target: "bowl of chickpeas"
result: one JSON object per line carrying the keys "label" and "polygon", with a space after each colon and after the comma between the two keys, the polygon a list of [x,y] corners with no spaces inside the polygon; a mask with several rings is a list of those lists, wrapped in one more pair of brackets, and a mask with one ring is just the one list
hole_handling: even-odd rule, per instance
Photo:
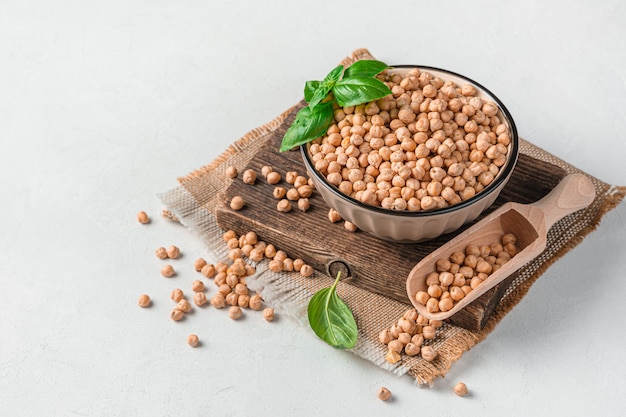
{"label": "bowl of chickpeas", "polygon": [[512,117],[502,102],[486,88],[465,76],[441,69],[422,66],[393,66],[377,76],[389,86],[392,93],[384,98],[358,106],[334,108],[334,122],[323,136],[301,147],[301,153],[309,175],[325,202],[343,218],[362,230],[385,240],[405,242],[421,242],[452,232],[475,219],[494,202],[509,179],[517,163],[519,151],[519,137]]}

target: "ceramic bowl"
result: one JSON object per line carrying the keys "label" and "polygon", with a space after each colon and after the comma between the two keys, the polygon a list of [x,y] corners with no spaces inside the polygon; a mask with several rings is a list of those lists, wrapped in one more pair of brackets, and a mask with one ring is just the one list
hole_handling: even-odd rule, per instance
{"label": "ceramic bowl", "polygon": [[517,163],[519,151],[519,137],[512,117],[502,102],[485,87],[466,77],[446,70],[431,67],[413,66],[395,66],[393,72],[404,72],[416,67],[423,71],[427,71],[445,81],[450,80],[460,86],[471,83],[478,91],[477,96],[494,103],[499,107],[498,114],[500,120],[508,126],[511,141],[508,147],[507,160],[495,178],[489,185],[472,197],[459,203],[443,208],[418,212],[391,210],[363,203],[343,193],[335,186],[329,183],[321,173],[315,169],[309,153],[310,143],[301,147],[301,154],[308,173],[318,191],[329,207],[334,208],[344,219],[353,223],[361,230],[382,239],[401,242],[422,242],[456,230],[475,219],[485,210],[492,205],[509,179]]}

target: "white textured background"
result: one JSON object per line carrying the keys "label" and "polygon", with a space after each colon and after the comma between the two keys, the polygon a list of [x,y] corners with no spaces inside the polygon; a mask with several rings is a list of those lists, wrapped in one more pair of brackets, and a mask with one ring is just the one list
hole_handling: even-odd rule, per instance
{"label": "white textured background", "polygon": [[[0,2],[0,397],[1,416],[207,416],[410,415],[550,416],[625,415],[625,383],[626,203],[609,213],[596,231],[547,272],[487,339],[466,354],[432,389],[416,389],[409,377],[397,378],[352,355],[324,346],[310,331],[285,318],[269,325],[257,313],[238,323],[227,319],[223,311],[204,308],[178,324],[169,320],[169,291],[177,285],[186,289],[197,276],[190,265],[204,250],[195,236],[157,216],[162,207],[155,194],[176,187],[175,179],[213,160],[231,143],[249,130],[268,121],[300,99],[305,80],[318,79],[355,48],[364,47],[388,63],[433,65],[462,73],[487,86],[506,103],[523,137],[607,182],[626,185],[626,51],[626,4],[620,0],[588,1],[359,2],[233,1],[212,2],[187,0],[32,1],[4,0]],[[185,256],[173,263],[181,273],[171,281],[161,278],[154,248],[171,244],[180,246]],[[457,398],[450,390],[457,381],[465,381],[472,393],[469,398]],[[134,303],[142,291],[156,299],[152,309],[139,309]],[[394,402],[382,403],[375,395],[382,384],[393,390]],[[148,227],[137,224],[134,213],[142,209],[154,216]],[[190,349],[184,341],[192,331],[204,341],[200,349]]]}

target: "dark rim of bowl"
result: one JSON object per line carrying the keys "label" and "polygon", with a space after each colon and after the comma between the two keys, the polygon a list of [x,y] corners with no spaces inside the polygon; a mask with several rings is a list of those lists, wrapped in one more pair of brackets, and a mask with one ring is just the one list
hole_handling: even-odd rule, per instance
{"label": "dark rim of bowl", "polygon": [[411,65],[394,65],[389,68],[418,68],[421,70],[431,70],[438,71],[458,77],[467,81],[481,90],[492,98],[497,104],[509,123],[512,135],[511,140],[511,158],[504,167],[504,170],[499,173],[496,179],[483,190],[472,197],[459,203],[439,209],[412,212],[407,210],[397,211],[367,204],[362,202],[339,191],[337,187],[328,182],[324,176],[316,170],[306,150],[310,143],[301,146],[301,153],[309,171],[320,181],[324,183],[329,190],[339,197],[348,202],[367,210],[382,214],[409,217],[428,217],[456,211],[473,204],[481,199],[485,198],[493,192],[507,179],[514,168],[517,162],[519,154],[519,140],[516,126],[512,117],[508,110],[499,98],[484,86],[465,76],[451,71],[429,66]]}

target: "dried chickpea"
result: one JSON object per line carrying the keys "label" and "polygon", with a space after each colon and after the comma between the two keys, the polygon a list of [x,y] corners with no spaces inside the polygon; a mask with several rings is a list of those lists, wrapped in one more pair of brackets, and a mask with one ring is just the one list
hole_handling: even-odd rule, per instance
{"label": "dried chickpea", "polygon": [[183,289],[177,288],[173,290],[172,291],[170,297],[173,301],[177,302],[177,303],[184,298],[184,294],[182,290]]}
{"label": "dried chickpea", "polygon": [[233,292],[227,294],[225,300],[226,304],[230,305],[231,306],[237,306],[238,304],[238,300],[239,296],[237,293]]}
{"label": "dried chickpea", "polygon": [[166,264],[161,270],[161,275],[167,278],[171,277],[175,275],[175,271],[171,264]]}
{"label": "dried chickpea", "polygon": [[261,297],[258,293],[251,296],[249,301],[249,305],[250,309],[257,311],[261,309],[262,307],[263,302]]}
{"label": "dried chickpea", "polygon": [[353,223],[350,222],[346,220],[344,222],[344,228],[349,232],[356,232],[357,230],[357,226]]}
{"label": "dried chickpea", "polygon": [[194,280],[192,283],[192,291],[197,292],[201,292],[205,291],[205,286],[203,282],[199,280]]}
{"label": "dried chickpea", "polygon": [[268,174],[274,171],[273,167],[266,165],[261,168],[261,175],[266,178],[267,178]]}
{"label": "dried chickpea", "polygon": [[176,308],[186,313],[190,311],[192,307],[190,302],[187,300],[183,298],[177,304]]}
{"label": "dried chickpea", "polygon": [[235,305],[236,306],[231,306],[229,309],[229,317],[234,320],[238,320],[242,315],[242,311],[240,307]]}
{"label": "dried chickpea", "polygon": [[277,252],[277,251],[274,245],[270,244],[268,244],[265,249],[264,252],[265,257],[270,258],[268,259],[273,259]]}
{"label": "dried chickpea", "polygon": [[392,339],[392,337],[389,331],[389,329],[383,329],[379,334],[379,341],[383,344],[387,345]]}
{"label": "dried chickpea", "polygon": [[145,308],[150,306],[151,302],[150,296],[146,294],[141,294],[138,299],[138,306],[144,308]]}
{"label": "dried chickpea", "polygon": [[223,236],[223,240],[226,242],[233,238],[237,238],[237,236],[236,232],[232,230],[227,230],[229,231],[224,232]]}
{"label": "dried chickpea", "polygon": [[280,182],[282,178],[281,179],[281,175],[277,172],[273,171],[267,174],[266,179],[269,184],[274,185]]}
{"label": "dried chickpea", "polygon": [[151,221],[150,220],[148,216],[145,211],[139,211],[137,214],[137,219],[139,223],[143,224],[147,224]]}
{"label": "dried chickpea", "polygon": [[269,322],[272,322],[274,319],[274,309],[268,307],[263,310],[263,315],[265,320]]}
{"label": "dried chickpea", "polygon": [[256,173],[253,169],[248,169],[243,172],[242,178],[243,182],[250,185],[254,185],[256,181]]}
{"label": "dried chickpea", "polygon": [[298,209],[304,212],[308,211],[310,207],[310,203],[308,198],[300,198],[297,203]]}
{"label": "dried chickpea", "polygon": [[300,197],[300,195],[297,189],[293,188],[290,189],[286,191],[286,198],[289,200],[293,201],[297,201]]}
{"label": "dried chickpea", "polygon": [[234,290],[236,294],[241,295],[247,295],[249,294],[249,290],[246,284],[240,282],[235,286]]}
{"label": "dried chickpea", "polygon": [[273,196],[274,198],[279,200],[283,199],[286,195],[287,190],[283,187],[278,186],[274,188],[273,192]]}
{"label": "dried chickpea", "polygon": [[292,184],[293,185],[295,181],[298,176],[298,173],[294,171],[290,171],[285,173],[285,180],[288,184]]}
{"label": "dried chickpea", "polygon": [[304,277],[309,277],[313,275],[314,270],[314,268],[307,264],[303,264],[305,265],[302,265],[299,272]]}
{"label": "dried chickpea", "polygon": [[282,271],[283,269],[283,261],[282,261],[278,259],[272,259],[270,262],[268,267],[270,271],[277,273]]}
{"label": "dried chickpea", "polygon": [[277,210],[281,212],[290,212],[292,208],[291,202],[287,199],[282,199],[278,202],[277,206]]}
{"label": "dried chickpea", "polygon": [[179,321],[180,320],[184,317],[184,312],[178,309],[173,309],[170,314],[170,318],[175,321]]}
{"label": "dried chickpea", "polygon": [[385,357],[386,361],[392,364],[394,364],[400,361],[401,359],[401,357],[399,353],[395,351],[389,349]]}
{"label": "dried chickpea", "polygon": [[245,205],[245,202],[241,196],[234,196],[231,200],[230,204],[230,208],[233,210],[238,211],[242,209]]}
{"label": "dried chickpea", "polygon": [[205,260],[202,258],[198,258],[194,263],[194,269],[199,272],[203,271],[202,270],[207,264],[206,260]]}
{"label": "dried chickpea", "polygon": [[207,302],[207,298],[204,292],[196,292],[194,295],[194,304],[199,307],[205,305]]}
{"label": "dried chickpea", "polygon": [[237,177],[238,173],[236,167],[231,165],[226,168],[226,173],[227,177],[233,179]]}
{"label": "dried chickpea", "polygon": [[168,258],[167,251],[164,247],[159,247],[156,251],[156,256],[160,259],[164,259]]}
{"label": "dried chickpea", "polygon": [[240,294],[237,300],[237,304],[242,308],[248,308],[249,306],[249,302],[250,298],[249,295],[245,294]]}
{"label": "dried chickpea", "polygon": [[424,338],[424,339],[429,340],[434,339],[436,336],[436,330],[434,326],[424,326],[422,329],[422,334]]}
{"label": "dried chickpea", "polygon": [[422,347],[411,342],[410,342],[405,346],[404,351],[408,356],[414,356],[420,353]]}
{"label": "dried chickpea", "polygon": [[188,345],[194,348],[198,346],[199,346],[199,339],[197,335],[195,334],[190,334],[189,336],[188,334],[187,341]]}
{"label": "dried chickpea", "polygon": [[328,217],[331,222],[331,223],[335,223],[341,220],[341,216],[339,214],[336,210],[331,208],[329,211],[328,216]]}
{"label": "dried chickpea", "polygon": [[454,387],[454,391],[456,395],[463,397],[467,395],[468,393],[467,385],[462,382],[458,382]]}
{"label": "dried chickpea", "polygon": [[211,302],[211,303],[215,308],[220,309],[225,307],[225,298],[223,294],[219,293],[212,297]]}
{"label": "dried chickpea", "polygon": [[433,361],[436,357],[437,356],[437,352],[430,346],[422,346],[421,349],[421,354],[424,359],[425,360],[429,362]]}
{"label": "dried chickpea", "polygon": [[378,391],[378,393],[377,395],[380,400],[385,401],[389,400],[391,397],[391,391],[385,387],[381,387]]}

